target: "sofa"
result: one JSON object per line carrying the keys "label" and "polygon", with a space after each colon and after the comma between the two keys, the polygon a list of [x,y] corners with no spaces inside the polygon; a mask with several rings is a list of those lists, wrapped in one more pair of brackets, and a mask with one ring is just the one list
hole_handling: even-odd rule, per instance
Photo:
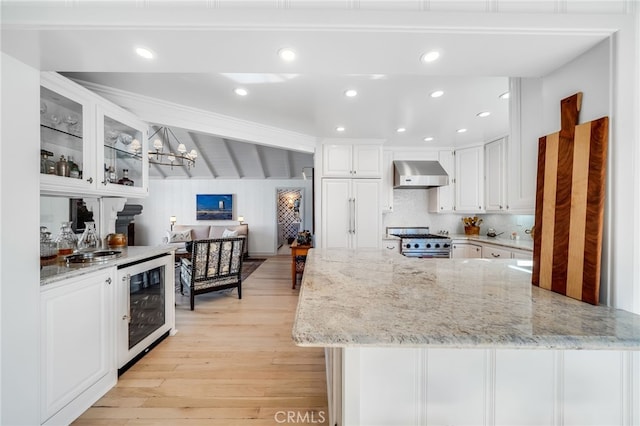
{"label": "sofa", "polygon": [[168,232],[164,239],[164,243],[175,247],[178,249],[185,249],[187,242],[206,239],[216,239],[236,236],[245,238],[243,253],[244,257],[248,256],[248,224],[236,224],[214,225],[209,224],[187,225],[181,225],[175,224],[173,230]]}

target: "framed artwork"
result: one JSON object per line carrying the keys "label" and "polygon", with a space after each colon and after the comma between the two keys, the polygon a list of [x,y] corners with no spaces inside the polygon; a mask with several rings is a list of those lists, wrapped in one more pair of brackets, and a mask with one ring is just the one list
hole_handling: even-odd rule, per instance
{"label": "framed artwork", "polygon": [[233,216],[233,201],[232,194],[196,194],[196,220],[232,220]]}

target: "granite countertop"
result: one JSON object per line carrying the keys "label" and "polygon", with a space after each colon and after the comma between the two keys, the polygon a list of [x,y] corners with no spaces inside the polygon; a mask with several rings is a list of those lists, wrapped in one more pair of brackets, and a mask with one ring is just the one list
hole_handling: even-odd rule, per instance
{"label": "granite countertop", "polygon": [[416,346],[468,348],[615,349],[640,349],[640,316],[626,311],[588,304],[531,285],[531,262],[517,259],[415,259],[381,250],[311,249],[308,254],[292,335],[296,345],[328,347],[363,346]]}
{"label": "granite countertop", "polygon": [[115,249],[123,251],[121,257],[101,263],[89,264],[76,264],[68,265],[60,262],[53,265],[45,266],[40,270],[40,283],[41,287],[69,278],[83,275],[100,270],[143,259],[165,253],[170,253],[175,251],[175,247],[165,245],[163,246],[133,246]]}

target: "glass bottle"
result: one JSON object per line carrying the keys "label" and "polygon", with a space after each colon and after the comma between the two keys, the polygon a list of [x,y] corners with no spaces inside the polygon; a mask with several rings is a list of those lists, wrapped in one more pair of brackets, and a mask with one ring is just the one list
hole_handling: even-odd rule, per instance
{"label": "glass bottle", "polygon": [[97,234],[95,222],[91,221],[85,221],[85,229],[79,240],[78,245],[78,249],[81,251],[91,251],[100,248],[100,240]]}
{"label": "glass bottle", "polygon": [[73,178],[77,178],[76,179],[80,177],[80,173],[78,165],[73,161],[73,157],[70,155],[68,156],[69,172],[69,177]]}
{"label": "glass bottle", "polygon": [[115,170],[113,166],[109,166],[108,171],[108,182],[113,183],[117,183],[117,178]]}
{"label": "glass bottle", "polygon": [[58,251],[58,256],[62,256],[61,257],[72,254],[77,248],[78,240],[71,227],[72,222],[66,221],[62,222],[60,232],[55,241]]}
{"label": "glass bottle", "polygon": [[39,152],[41,153],[41,163],[40,172],[44,174],[56,174],[56,165],[54,161],[48,158],[53,156],[52,152],[43,149]]}
{"label": "glass bottle", "polygon": [[51,239],[51,234],[45,226],[40,226],[40,257],[41,261],[44,261],[54,259],[57,255],[57,248],[55,243]]}
{"label": "glass bottle", "polygon": [[128,169],[123,169],[123,176],[119,181],[118,179],[118,184],[124,185],[127,186],[134,186],[134,184],[133,180],[129,179],[128,174]]}

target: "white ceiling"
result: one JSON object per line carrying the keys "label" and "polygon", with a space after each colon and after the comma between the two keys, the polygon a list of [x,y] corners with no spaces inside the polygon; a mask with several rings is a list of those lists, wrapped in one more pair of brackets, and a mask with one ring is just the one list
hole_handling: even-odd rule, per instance
{"label": "white ceiling", "polygon": [[[486,13],[492,2],[357,1],[306,1],[302,0],[237,2],[219,0],[182,2],[156,1],[107,3],[78,0],[71,2],[31,3],[32,7],[4,1],[2,50],[46,70],[58,71],[76,79],[120,89],[319,138],[383,138],[389,146],[458,146],[490,140],[508,133],[508,102],[497,98],[508,89],[508,76],[531,77],[544,76],[609,36],[607,28],[566,29],[562,16],[557,19],[555,2],[497,1],[503,9],[526,13],[506,14]],[[212,167],[209,176],[249,176],[244,170],[259,170],[252,175],[270,177],[285,176],[286,172],[270,174],[280,166],[270,163],[275,153],[265,147],[237,154],[235,171],[223,172],[221,166]],[[197,141],[203,154],[230,151],[235,143],[223,134],[204,135],[184,130],[183,135]],[[288,64],[278,58],[277,51],[284,46],[295,49],[298,59]],[[147,61],[134,54],[134,47],[142,45],[154,51],[157,58]],[[439,60],[430,64],[421,63],[420,56],[432,48],[442,52]],[[237,97],[232,90],[240,85],[250,91],[246,97]],[[351,87],[359,91],[356,98],[346,98],[342,93]],[[435,89],[445,90],[444,96],[435,100],[428,95]],[[245,157],[262,158],[261,162],[242,166]],[[291,171],[300,167],[286,153]],[[486,119],[475,116],[480,111],[492,112]],[[455,132],[461,127],[469,129],[464,135]],[[347,130],[338,134],[335,126],[344,126]],[[396,133],[397,127],[406,127],[406,133]],[[428,136],[435,138],[431,143],[422,140]]]}

